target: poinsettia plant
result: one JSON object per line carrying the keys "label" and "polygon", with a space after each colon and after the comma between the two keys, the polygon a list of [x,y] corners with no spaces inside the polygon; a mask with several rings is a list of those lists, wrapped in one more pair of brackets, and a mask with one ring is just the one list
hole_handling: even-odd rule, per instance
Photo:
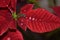
{"label": "poinsettia plant", "polygon": [[[60,18],[58,18],[58,17],[54,15],[50,12],[42,8],[33,9],[34,5],[35,4],[26,4],[19,8],[19,12],[17,14],[16,5],[18,5],[17,2],[19,0],[0,0],[0,40],[24,40],[22,33],[19,31],[18,30],[16,27],[17,27],[17,25],[22,29],[25,31],[28,29],[32,31],[32,32],[41,33],[49,32],[54,30],[58,28],[60,28]],[[21,0],[23,1],[25,0]]]}

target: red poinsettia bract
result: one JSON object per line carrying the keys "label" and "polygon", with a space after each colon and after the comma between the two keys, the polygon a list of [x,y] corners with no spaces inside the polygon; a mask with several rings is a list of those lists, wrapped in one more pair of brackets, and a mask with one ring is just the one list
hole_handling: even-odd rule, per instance
{"label": "red poinsettia bract", "polygon": [[60,17],[60,6],[55,6],[57,7],[52,7],[52,8],[54,11],[56,15]]}
{"label": "red poinsettia bract", "polygon": [[24,22],[31,31],[39,33],[49,32],[54,30],[58,28],[60,28],[60,18],[59,18],[48,11],[44,9],[38,8],[39,9],[32,10],[26,13],[24,13],[26,16],[26,20],[25,18]]}
{"label": "red poinsettia bract", "polygon": [[23,40],[23,38],[21,32],[20,32],[17,30],[9,30],[2,36],[1,36],[0,40]]}
{"label": "red poinsettia bract", "polygon": [[[4,0],[2,1],[0,0],[0,2],[1,4],[0,4],[0,8],[2,8],[2,9],[0,10],[0,36],[4,36],[4,37],[2,37],[2,40],[10,40],[11,39],[11,40],[23,40],[22,34],[16,29],[17,23],[25,32],[27,28],[30,29],[32,32],[37,32],[37,33],[44,33],[44,32],[49,32],[54,30],[58,28],[60,28],[60,18],[57,17],[57,16],[54,15],[48,11],[46,10],[41,8],[33,9],[33,4],[27,4],[22,7],[20,11],[20,13],[17,14],[16,12],[16,0],[13,1],[13,0],[10,0],[7,2],[7,0],[5,0],[5,2],[3,2]],[[3,35],[6,32],[7,32],[6,36]],[[12,29],[15,29],[15,31],[12,30]],[[3,9],[3,8],[6,8],[6,9]],[[10,30],[12,30],[11,32]],[[19,37],[21,38],[19,39]],[[4,4],[4,3],[6,3]],[[12,8],[14,8],[12,9]],[[12,32],[12,31],[14,31]],[[13,34],[15,34],[13,35]],[[2,2],[2,3],[1,2]],[[3,4],[2,4],[3,3]],[[9,30],[10,29],[10,30]],[[8,30],[9,30],[9,31]],[[8,32],[7,31],[8,31]],[[13,38],[13,39],[12,39]]]}
{"label": "red poinsettia bract", "polygon": [[[18,31],[16,28],[16,23],[15,20],[12,18],[12,13],[14,11],[15,12],[16,11],[16,0],[0,0],[0,40],[23,40],[23,36],[22,35],[21,32]],[[12,30],[13,28],[15,31]],[[11,28],[11,30],[8,29]],[[13,9],[11,10],[11,9]],[[12,10],[14,10],[12,11]],[[9,8],[8,8],[9,7]]]}

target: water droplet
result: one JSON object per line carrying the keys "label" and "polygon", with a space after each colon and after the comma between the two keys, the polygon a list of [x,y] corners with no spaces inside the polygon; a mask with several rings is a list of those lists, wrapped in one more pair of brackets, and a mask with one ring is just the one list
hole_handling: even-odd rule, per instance
{"label": "water droplet", "polygon": [[20,24],[23,25],[23,23]]}
{"label": "water droplet", "polygon": [[31,17],[29,17],[29,20],[31,20]]}
{"label": "water droplet", "polygon": [[24,12],[26,11],[25,9]]}
{"label": "water droplet", "polygon": [[9,38],[8,36],[7,40],[11,40],[10,36]]}
{"label": "water droplet", "polygon": [[32,18],[32,20],[35,20],[35,18]]}

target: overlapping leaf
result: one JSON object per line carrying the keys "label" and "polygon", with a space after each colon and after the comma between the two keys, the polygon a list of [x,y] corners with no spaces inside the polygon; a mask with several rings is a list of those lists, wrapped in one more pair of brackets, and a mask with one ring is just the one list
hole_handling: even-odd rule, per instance
{"label": "overlapping leaf", "polygon": [[22,7],[20,12],[22,13],[26,13],[31,10],[33,9],[33,4],[26,4],[26,5]]}
{"label": "overlapping leaf", "polygon": [[54,11],[56,15],[60,17],[60,6],[55,6],[57,7],[52,7],[52,8]]}
{"label": "overlapping leaf", "polygon": [[[16,16],[16,15],[12,15],[14,12],[16,13],[16,2],[17,2],[17,0],[0,0],[0,8],[2,8],[2,9],[0,9],[0,37],[2,37],[1,39],[3,40],[23,40],[22,34],[18,30],[16,30],[16,25],[18,23],[18,25],[24,30],[26,30],[27,28],[30,29],[32,32],[37,32],[37,33],[44,33],[44,32],[49,32],[54,30],[58,28],[60,28],[60,18],[57,17],[58,17],[50,13],[50,12],[44,9],[38,8],[38,9],[33,9],[33,5],[32,4],[27,4],[21,8],[20,13],[17,14],[17,16],[19,16],[18,18],[16,18],[17,20],[14,19],[14,16]],[[59,13],[60,16],[60,12],[59,12],[60,10],[56,9],[56,13]],[[12,30],[13,28],[15,31]],[[2,34],[6,33],[5,35]],[[5,10],[4,8],[6,8]],[[10,31],[9,29],[11,29]],[[55,10],[55,9],[54,9]],[[12,11],[12,12],[11,12]],[[20,15],[20,16],[19,16]],[[7,31],[8,31],[8,32]],[[7,33],[6,32],[7,32]]]}
{"label": "overlapping leaf", "polygon": [[[34,7],[31,4],[27,4],[26,6],[22,7],[22,10],[20,10],[20,13],[21,13],[25,15],[25,17],[20,17],[18,21],[18,24],[22,29],[26,30],[27,26],[32,32],[38,32],[38,33],[49,32],[58,28],[60,28],[60,21],[59,21],[60,19],[56,16],[50,13],[50,12],[44,9],[41,9],[42,8],[34,9],[34,10],[31,8]],[[0,13],[1,15],[4,15],[5,18],[6,18],[6,21],[9,21],[7,22],[9,25],[8,25],[8,28],[11,28],[11,27],[14,28],[14,26],[16,26],[16,24],[15,21],[13,20],[12,15],[9,14],[7,14],[7,17],[6,14],[4,14],[6,11],[3,11],[3,12],[1,11],[3,14]],[[0,27],[2,27],[1,25]],[[9,13],[9,12],[6,12]],[[2,34],[3,32],[1,33]],[[14,24],[12,25],[12,24]],[[12,26],[10,27],[10,26]],[[21,15],[20,15],[21,16]],[[4,22],[5,22],[5,21]],[[3,22],[2,22],[3,23]],[[5,24],[6,25],[6,24]],[[5,26],[4,26],[5,27]]]}
{"label": "overlapping leaf", "polygon": [[27,13],[23,13],[26,15],[26,18],[22,18],[23,22],[24,23],[25,23],[28,28],[33,32],[41,33],[48,32],[52,31],[58,28],[60,28],[60,18],[59,18],[48,11],[44,9],[39,8],[37,9],[28,11]]}
{"label": "overlapping leaf", "polygon": [[[0,10],[0,36],[4,34],[8,29],[8,28],[15,29],[16,29],[16,23],[14,19],[13,20],[12,15],[10,11],[9,10],[10,7],[12,10],[10,10],[15,12],[16,10],[16,4],[17,0],[0,0],[0,8],[3,8],[1,9]],[[4,19],[4,20],[3,21],[3,19]]]}
{"label": "overlapping leaf", "polygon": [[10,4],[11,2],[10,7],[13,8],[13,11],[16,11],[17,0],[10,0]]}
{"label": "overlapping leaf", "polygon": [[16,29],[15,21],[13,20],[11,15],[9,11],[7,10],[0,10],[0,36],[8,30],[8,28],[15,29]]}
{"label": "overlapping leaf", "polygon": [[2,40],[23,40],[23,36],[22,36],[21,32],[20,32],[17,30],[10,30],[2,36],[1,37]]}
{"label": "overlapping leaf", "polygon": [[[21,17],[18,19],[18,24],[21,28],[26,31],[27,26],[26,26],[27,25],[22,22],[23,20],[22,18],[25,18],[26,15],[24,15],[23,13],[27,13],[28,11],[32,10],[33,7],[33,4],[27,4],[21,8],[21,10],[19,14],[21,14],[20,16],[22,16],[22,17]],[[23,16],[22,15],[23,15]]]}
{"label": "overlapping leaf", "polygon": [[5,7],[9,4],[10,0],[0,0],[0,7]]}
{"label": "overlapping leaf", "polygon": [[[3,35],[3,33],[5,33],[8,30],[9,27],[10,29],[16,29],[17,23],[16,20],[15,21],[11,13],[10,13],[10,11],[7,9],[4,10],[2,9],[2,10],[0,10],[0,36]],[[28,11],[32,9],[32,4],[28,4],[28,5],[24,6],[25,8],[22,8],[22,10],[26,10],[25,14]],[[24,25],[25,27],[22,27],[22,29],[24,29],[24,30],[26,29],[26,26]],[[18,23],[20,26],[21,27],[21,25],[20,24],[21,24],[21,21],[20,24]],[[29,8],[27,9],[27,7]],[[24,11],[22,11],[24,13]],[[28,9],[30,9],[28,10]],[[31,7],[31,8],[30,8]],[[15,11],[14,11],[15,12]],[[3,20],[4,19],[4,20]]]}
{"label": "overlapping leaf", "polygon": [[16,11],[16,6],[17,0],[0,0],[0,8],[6,7],[10,7],[10,8],[14,10],[12,11]]}

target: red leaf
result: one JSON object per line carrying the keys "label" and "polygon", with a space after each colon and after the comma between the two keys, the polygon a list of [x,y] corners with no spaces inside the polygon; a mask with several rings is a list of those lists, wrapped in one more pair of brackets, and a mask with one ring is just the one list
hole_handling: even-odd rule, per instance
{"label": "red leaf", "polygon": [[3,36],[2,40],[23,40],[23,35],[22,37],[21,31],[20,33],[17,29],[16,31],[8,31],[6,35],[5,33],[5,37],[3,34],[2,38]]}
{"label": "red leaf", "polygon": [[13,9],[14,13],[16,10],[16,4],[17,0],[0,0],[0,7],[8,7],[12,9]]}
{"label": "red leaf", "polygon": [[8,27],[11,29],[16,29],[16,27],[17,25],[15,20],[11,20],[8,24]]}
{"label": "red leaf", "polygon": [[12,29],[16,29],[16,24],[12,17],[12,16],[9,12],[8,10],[0,10],[0,36],[4,34],[2,33],[5,33],[8,29],[8,28]]}
{"label": "red leaf", "polygon": [[7,22],[5,18],[6,17],[0,16],[0,36],[7,31],[8,28],[7,25],[8,27]]}
{"label": "red leaf", "polygon": [[11,0],[11,5],[10,5],[14,10],[15,13],[16,11],[17,0]]}
{"label": "red leaf", "polygon": [[28,11],[32,10],[33,6],[33,4],[26,4],[26,5],[22,7],[20,12],[25,13]]}
{"label": "red leaf", "polygon": [[10,0],[0,0],[0,7],[5,7],[9,4]]}
{"label": "red leaf", "polygon": [[19,18],[18,21],[17,21],[19,26],[25,31],[26,31],[27,27],[25,23],[23,22],[24,20],[24,18]]}
{"label": "red leaf", "polygon": [[52,7],[52,8],[54,11],[56,15],[60,17],[60,6],[56,6],[58,7]]}
{"label": "red leaf", "polygon": [[23,13],[26,15],[26,18],[23,19],[23,18],[19,21],[23,20],[23,23],[26,24],[26,28],[27,27],[33,32],[41,33],[48,32],[52,31],[58,28],[60,28],[60,18],[59,18],[48,11],[44,9],[38,8],[39,9],[28,11],[27,13]]}
{"label": "red leaf", "polygon": [[[22,7],[20,12],[22,13],[26,13],[31,10],[32,10],[33,6],[32,4],[26,4],[26,5]],[[24,19],[20,17],[18,20],[18,25],[24,30],[26,30],[26,25],[22,22],[23,20]]]}

